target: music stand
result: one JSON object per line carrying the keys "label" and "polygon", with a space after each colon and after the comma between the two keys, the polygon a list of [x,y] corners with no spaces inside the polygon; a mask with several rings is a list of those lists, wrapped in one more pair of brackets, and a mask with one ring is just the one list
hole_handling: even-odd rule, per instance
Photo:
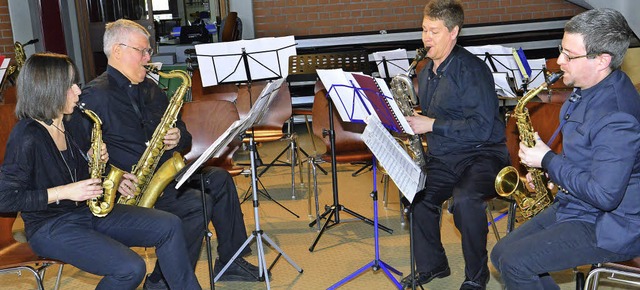
{"label": "music stand", "polygon": [[[288,58],[296,53],[294,36],[276,37],[248,40],[202,44],[195,46],[196,54],[202,78],[203,87],[226,83],[246,83],[248,88],[250,105],[253,103],[251,89],[253,81],[262,80],[271,80],[287,77]],[[259,193],[269,200],[273,201],[279,206],[298,218],[299,216],[274,199],[263,186],[264,191],[259,189]],[[262,185],[258,174],[252,174],[252,179],[258,179],[258,183]],[[249,198],[249,188],[243,201]],[[251,134],[253,138],[253,126],[251,126]],[[256,150],[256,160],[260,159]],[[259,161],[258,167],[263,163]]]}
{"label": "music stand", "polygon": [[[250,111],[243,119],[236,121],[197,159],[191,164],[186,167],[187,168],[178,178],[177,188],[183,184],[199,167],[221,150],[235,137],[242,134],[247,131],[249,127],[254,125],[261,120],[269,106],[271,101],[282,83],[284,79],[279,79],[274,81],[270,81],[257,99]],[[258,206],[259,206],[256,183],[256,179],[252,177],[253,189],[254,219],[256,228],[243,244],[222,269],[217,276],[212,278],[211,284],[218,280],[228,268],[249,244],[255,238],[257,239],[259,276],[257,279],[261,279],[263,275],[269,290],[270,286],[268,271],[282,255],[298,272],[304,271],[294,263],[260,228]],[[264,240],[279,253],[278,256],[268,269],[266,263],[264,256]],[[252,136],[250,136],[251,162],[251,171],[254,177],[256,173],[255,162],[255,143]],[[211,270],[211,261],[209,265]]]}

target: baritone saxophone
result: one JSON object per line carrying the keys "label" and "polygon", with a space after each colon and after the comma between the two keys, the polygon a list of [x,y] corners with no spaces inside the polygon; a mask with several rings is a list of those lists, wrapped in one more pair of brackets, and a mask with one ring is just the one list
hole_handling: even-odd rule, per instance
{"label": "baritone saxophone", "polygon": [[[532,195],[524,185],[516,168],[512,166],[507,166],[500,171],[497,176],[494,184],[496,191],[500,196],[507,197],[513,197],[522,214],[523,218],[527,220],[539,213],[550,205],[554,199],[554,195],[547,187],[547,179],[544,172],[540,168],[526,167],[531,176],[535,191]],[[518,102],[514,110],[513,116],[515,117],[520,139],[527,147],[534,147],[536,142],[533,128],[528,110],[525,105],[539,93],[562,77],[563,72],[561,71],[548,76],[547,81],[536,88],[526,93]]]}
{"label": "baritone saxophone", "polygon": [[[390,85],[391,92],[400,110],[404,116],[414,116],[414,111],[413,107],[418,103],[418,99],[415,93],[414,87],[410,75],[416,66],[426,55],[428,49],[422,48],[416,50],[416,55],[406,74],[400,74],[392,78]],[[419,167],[424,169],[426,165],[422,143],[419,133],[408,137],[408,145],[407,145],[409,153],[413,160]]]}
{"label": "baritone saxophone", "polygon": [[118,186],[124,172],[112,165],[108,174],[103,180],[102,178],[106,168],[106,163],[101,160],[101,152],[103,143],[102,138],[102,129],[101,131],[102,122],[95,112],[84,108],[84,104],[78,104],[78,108],[93,121],[93,125],[91,137],[91,149],[92,155],[89,161],[90,178],[100,178],[102,181],[103,192],[99,197],[93,198],[87,201],[87,205],[93,214],[98,217],[104,217],[112,211],[114,205]]}
{"label": "baritone saxophone", "polygon": [[191,79],[187,72],[180,70],[175,70],[165,73],[152,66],[146,66],[148,71],[156,73],[161,77],[166,78],[179,78],[183,81],[172,97],[168,106],[160,122],[156,128],[146,149],[136,165],[133,168],[131,173],[137,177],[138,181],[135,185],[134,193],[134,197],[130,198],[122,196],[119,198],[118,203],[132,205],[149,208],[153,207],[155,203],[162,193],[165,187],[173,180],[175,176],[185,165],[184,159],[179,152],[174,152],[172,157],[164,163],[156,170],[158,164],[165,151],[164,138],[170,128],[174,127],[179,113],[184,102],[184,97],[191,86]]}

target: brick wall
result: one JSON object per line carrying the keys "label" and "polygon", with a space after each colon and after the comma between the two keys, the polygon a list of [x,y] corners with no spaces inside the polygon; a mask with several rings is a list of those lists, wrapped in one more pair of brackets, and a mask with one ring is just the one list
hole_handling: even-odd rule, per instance
{"label": "brick wall", "polygon": [[7,57],[14,58],[13,34],[12,36],[11,23],[9,14],[8,1],[10,0],[0,0],[0,55]]}
{"label": "brick wall", "polygon": [[[377,31],[382,30],[415,29],[421,27],[423,9],[427,1],[423,0],[253,0],[254,17],[256,37],[295,35],[300,36]],[[563,17],[570,17],[585,10],[581,7],[563,0],[462,0],[465,11],[465,24],[476,24]]]}

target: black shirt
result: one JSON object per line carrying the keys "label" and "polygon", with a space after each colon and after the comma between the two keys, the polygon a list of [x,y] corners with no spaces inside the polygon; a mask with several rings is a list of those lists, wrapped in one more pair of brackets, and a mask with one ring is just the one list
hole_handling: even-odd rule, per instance
{"label": "black shirt", "polygon": [[486,149],[505,151],[505,127],[503,118],[499,111],[499,104],[492,75],[487,65],[474,55],[465,49],[456,45],[450,54],[437,69],[436,73],[433,72],[433,60],[419,73],[419,97],[422,110],[422,114],[435,119],[432,132],[427,133],[428,154],[435,156],[442,156],[451,153],[461,153]]}
{"label": "black shirt", "polygon": [[[84,88],[80,97],[80,103],[85,103],[85,108],[92,110],[100,117],[103,123],[102,128],[103,140],[107,147],[111,164],[125,171],[131,171],[132,166],[137,164],[147,147],[146,142],[151,139],[156,128],[169,104],[169,99],[153,80],[147,78],[139,84],[133,84],[120,72],[109,65],[106,72],[94,79]],[[180,130],[181,138],[177,147],[165,152],[159,164],[163,163],[175,151],[181,152],[191,146],[191,136],[179,116],[176,125]],[[88,133],[94,123],[86,117],[83,123],[84,131]],[[86,142],[83,147],[89,148]]]}

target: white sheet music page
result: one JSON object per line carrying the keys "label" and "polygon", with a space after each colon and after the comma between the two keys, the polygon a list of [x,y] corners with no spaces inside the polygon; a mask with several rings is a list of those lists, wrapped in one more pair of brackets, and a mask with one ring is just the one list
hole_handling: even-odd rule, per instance
{"label": "white sheet music page", "polygon": [[412,159],[409,155],[383,125],[375,114],[367,118],[367,125],[361,136],[362,139],[372,152],[378,161],[406,198],[412,203],[416,193],[422,189],[425,183],[426,175],[422,170]]}
{"label": "white sheet music page", "polygon": [[350,73],[346,73],[341,69],[318,69],[317,73],[321,81],[327,90],[331,99],[343,122],[364,122],[365,118],[370,115],[375,113],[372,106],[364,94],[360,94],[358,84]]}
{"label": "white sheet music page", "polygon": [[391,77],[401,74],[407,73],[409,66],[409,62],[406,50],[404,49],[396,49],[394,50],[382,51],[373,53],[373,56],[378,68],[378,72],[380,73],[380,77],[385,78],[387,77],[386,72],[384,66],[383,57],[387,63],[387,69]]}
{"label": "white sheet music page", "polygon": [[[283,37],[269,37],[250,40],[240,40],[236,41],[201,44],[195,45],[199,68],[202,78],[202,83],[203,87],[212,86],[222,82],[242,82],[247,81],[250,74],[251,80],[272,79],[280,77],[286,77],[288,74],[288,64],[289,56],[296,54],[295,40],[293,36],[287,36]],[[249,68],[249,75],[247,72],[242,55],[243,48],[248,55],[247,60]]]}

